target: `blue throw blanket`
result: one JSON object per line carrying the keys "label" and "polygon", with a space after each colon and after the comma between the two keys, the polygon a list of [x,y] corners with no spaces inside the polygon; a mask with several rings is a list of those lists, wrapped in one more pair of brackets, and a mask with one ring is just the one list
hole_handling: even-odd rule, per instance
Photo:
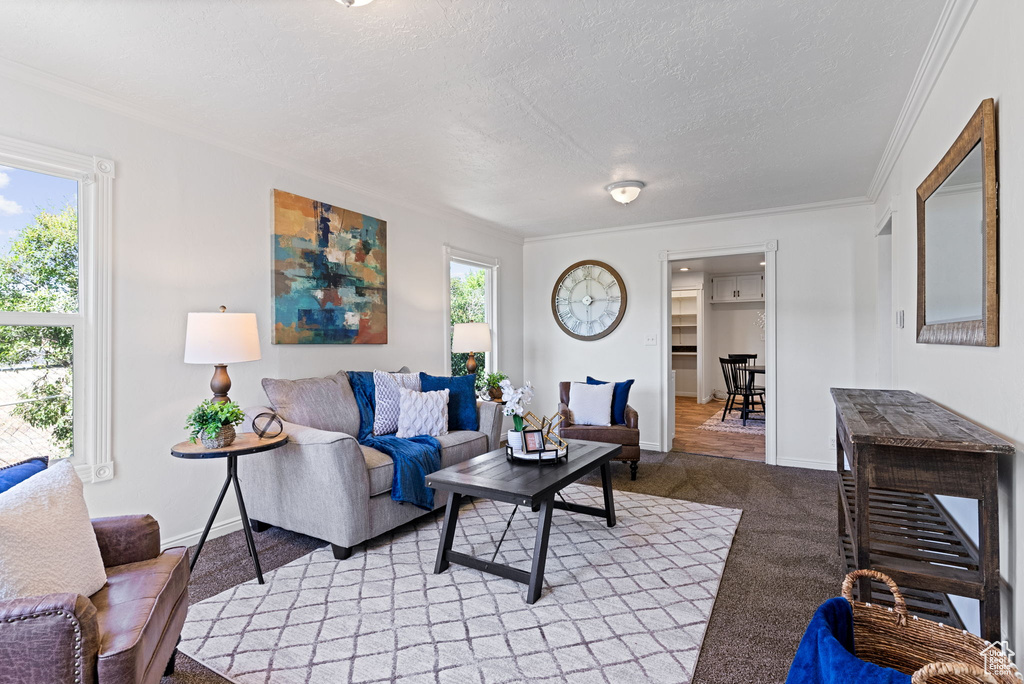
{"label": "blue throw blanket", "polygon": [[894,670],[860,660],[854,654],[854,641],[852,607],[844,598],[833,598],[821,605],[815,613],[800,643],[785,684],[910,684],[911,677]]}
{"label": "blue throw blanket", "polygon": [[441,446],[437,439],[426,435],[405,439],[393,435],[377,436],[372,433],[375,410],[375,386],[372,371],[347,372],[360,411],[360,429],[357,438],[359,443],[385,453],[393,459],[394,465],[391,498],[401,503],[409,503],[429,511],[433,510],[434,490],[425,486],[426,475],[441,469]]}

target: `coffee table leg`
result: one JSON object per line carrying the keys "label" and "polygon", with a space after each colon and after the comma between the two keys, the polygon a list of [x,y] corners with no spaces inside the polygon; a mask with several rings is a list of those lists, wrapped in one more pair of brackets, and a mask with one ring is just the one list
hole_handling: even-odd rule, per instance
{"label": "coffee table leg", "polygon": [[229,456],[229,469],[234,485],[238,505],[242,520],[242,524],[248,549],[253,561],[259,585],[264,584],[264,580],[249,522],[243,499],[237,474],[237,456]]}
{"label": "coffee table leg", "polygon": [[225,495],[232,481],[232,471],[229,462],[227,475],[214,507],[199,540],[195,553],[192,557],[190,563],[190,574],[195,566],[216,516],[222,504]]}
{"label": "coffee table leg", "polygon": [[452,549],[453,543],[462,496],[455,492],[450,492],[447,504],[438,552],[435,564],[434,574],[439,574],[448,569],[449,563],[445,554]]}
{"label": "coffee table leg", "polygon": [[527,603],[532,604],[538,600],[542,592],[544,571],[554,502],[553,498],[543,500],[540,505],[538,525],[527,597]]}
{"label": "coffee table leg", "polygon": [[611,481],[610,463],[607,462],[601,465],[601,473],[602,483],[607,520],[607,527],[613,527],[616,525],[616,519],[614,507],[613,491]]}

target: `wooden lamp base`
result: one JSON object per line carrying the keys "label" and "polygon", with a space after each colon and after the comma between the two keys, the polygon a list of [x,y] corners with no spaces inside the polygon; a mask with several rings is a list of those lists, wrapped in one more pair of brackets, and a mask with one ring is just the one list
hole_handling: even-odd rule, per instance
{"label": "wooden lamp base", "polygon": [[228,394],[232,384],[226,369],[228,367],[224,364],[217,364],[210,385],[213,395],[212,401],[216,403],[225,403],[230,401]]}

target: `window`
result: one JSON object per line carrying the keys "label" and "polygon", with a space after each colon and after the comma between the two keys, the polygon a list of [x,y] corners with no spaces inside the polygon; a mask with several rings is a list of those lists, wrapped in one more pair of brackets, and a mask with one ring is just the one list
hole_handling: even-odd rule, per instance
{"label": "window", "polygon": [[84,481],[109,480],[113,475],[109,445],[109,276],[107,272],[113,163],[0,137],[0,466],[38,455],[71,459]]}
{"label": "window", "polygon": [[492,351],[475,354],[478,365],[478,377],[485,372],[497,371],[498,339],[496,324],[496,287],[498,259],[468,252],[445,246],[445,257],[448,280],[448,309],[447,316],[449,323],[445,340],[445,353],[449,371],[453,375],[465,375],[468,353],[451,353],[451,340],[452,326],[458,323],[485,322],[490,324],[492,335]]}

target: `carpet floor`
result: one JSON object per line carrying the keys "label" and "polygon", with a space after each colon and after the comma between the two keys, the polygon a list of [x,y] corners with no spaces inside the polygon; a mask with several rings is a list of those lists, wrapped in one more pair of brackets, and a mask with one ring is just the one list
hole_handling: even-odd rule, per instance
{"label": "carpet floor", "polygon": [[[758,463],[675,452],[664,454],[643,451],[638,481],[630,482],[626,465],[613,464],[614,485],[617,489],[740,509],[744,511],[732,545],[693,680],[698,683],[723,684],[739,681],[782,682],[810,616],[821,602],[838,594],[842,574],[835,536],[835,473],[769,466]],[[208,542],[189,586],[193,604],[255,577],[240,531]],[[320,541],[274,528],[256,536],[264,571],[280,567],[324,545]],[[163,680],[164,684],[207,684],[226,680],[184,655],[179,655],[176,674]],[[598,476],[583,481],[598,486]]]}

